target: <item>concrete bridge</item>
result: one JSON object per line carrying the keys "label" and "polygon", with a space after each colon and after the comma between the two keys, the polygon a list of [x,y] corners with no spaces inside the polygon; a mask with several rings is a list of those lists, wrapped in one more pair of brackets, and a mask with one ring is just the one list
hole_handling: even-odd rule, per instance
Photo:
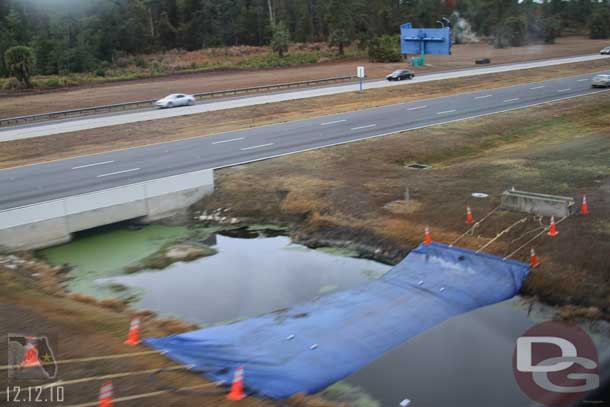
{"label": "concrete bridge", "polygon": [[190,206],[214,190],[214,175],[211,169],[167,177],[49,201],[0,211],[0,247],[9,250],[25,250],[42,248],[67,242],[71,239],[72,233],[131,219],[141,219],[145,221],[157,220],[184,211]]}

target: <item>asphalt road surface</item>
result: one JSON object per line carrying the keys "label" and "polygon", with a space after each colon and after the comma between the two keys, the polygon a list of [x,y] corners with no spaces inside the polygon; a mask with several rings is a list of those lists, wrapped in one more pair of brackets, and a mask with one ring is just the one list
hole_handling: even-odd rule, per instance
{"label": "asphalt road surface", "polygon": [[219,168],[370,138],[481,116],[506,112],[549,102],[609,91],[591,88],[591,79],[594,73],[540,82],[400,104],[280,124],[266,126],[183,140],[9,169],[0,171],[0,210],[47,201],[58,198],[90,192],[202,169]]}
{"label": "asphalt road surface", "polygon": [[[207,101],[188,107],[161,110],[157,109],[152,109],[118,113],[109,113],[86,118],[74,118],[13,127],[0,131],[0,142],[39,137],[70,132],[111,126],[187,115],[278,102],[323,96],[358,91],[359,84],[347,84],[306,89],[277,92],[263,95],[239,97],[213,101]],[[416,76],[413,80],[396,82],[390,82],[383,80],[371,81],[366,83],[366,89],[374,89],[448,79],[482,75],[518,70],[552,66],[569,63],[584,62],[610,58],[609,56],[595,54],[572,57],[551,59],[467,69],[421,75]]]}

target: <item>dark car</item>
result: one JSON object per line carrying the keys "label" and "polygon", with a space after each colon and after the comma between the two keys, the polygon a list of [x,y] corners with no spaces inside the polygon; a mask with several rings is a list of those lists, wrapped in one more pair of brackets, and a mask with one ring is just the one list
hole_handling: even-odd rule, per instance
{"label": "dark car", "polygon": [[412,71],[405,69],[399,69],[401,70],[397,70],[386,76],[387,81],[399,81],[405,79],[412,79],[415,75]]}

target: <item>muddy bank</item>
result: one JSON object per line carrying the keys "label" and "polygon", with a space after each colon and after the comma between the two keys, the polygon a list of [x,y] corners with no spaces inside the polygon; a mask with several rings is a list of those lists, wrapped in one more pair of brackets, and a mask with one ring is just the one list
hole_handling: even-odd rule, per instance
{"label": "muddy bank", "polygon": [[[28,257],[28,253],[19,253],[12,257],[0,255],[0,329],[4,332],[17,332],[25,334],[50,336],[54,338],[53,344],[54,357],[59,360],[109,355],[116,356],[129,353],[147,351],[145,347],[130,348],[124,345],[130,318],[136,314],[132,311],[104,307],[95,301],[77,301],[55,287],[42,289],[38,283],[44,281],[46,273],[55,274],[46,265]],[[224,398],[229,389],[218,388],[198,374],[180,370],[156,375],[154,380],[145,372],[163,368],[175,369],[177,365],[161,355],[148,354],[140,357],[118,358],[87,363],[63,364],[59,366],[57,379],[73,379],[128,372],[133,374],[113,379],[115,398],[129,396],[135,399],[122,402],[126,407],[138,407],[149,403],[171,407],[198,405],[231,406],[235,403]],[[158,319],[153,314],[141,312],[137,314],[142,318],[141,337],[160,336],[188,331],[195,328],[179,321]],[[96,404],[100,389],[99,379],[75,384],[63,384],[66,404]],[[336,403],[312,396],[296,396],[284,403],[288,405],[308,407],[339,407],[347,404]],[[152,398],[137,398],[143,394],[170,388],[178,389],[187,386],[202,386],[203,391],[161,392]],[[250,397],[240,402],[245,406],[273,406],[277,404],[266,400]],[[7,352],[0,353],[0,365],[8,365]],[[32,385],[29,381],[23,385]]]}
{"label": "muddy bank", "polygon": [[165,246],[155,253],[141,260],[135,265],[127,267],[124,272],[131,274],[147,269],[162,270],[177,262],[190,262],[200,258],[210,256],[216,254],[215,250],[206,245],[195,242],[182,242],[180,243],[172,243]]}
{"label": "muddy bank", "polygon": [[[241,220],[238,225],[219,224],[207,219],[201,221],[199,215],[187,224],[151,225],[158,236],[149,235],[148,226],[129,225],[114,231],[104,230],[85,238],[78,238],[62,248],[65,255],[66,246],[74,245],[72,250],[78,253],[78,257],[71,257],[71,260],[85,258],[95,262],[100,261],[90,254],[95,252],[106,261],[109,254],[98,246],[104,241],[113,241],[123,248],[127,247],[127,237],[148,241],[145,245],[137,242],[131,245],[139,248],[137,253],[140,257],[156,247],[160,249],[137,262],[141,265],[164,256],[183,265],[202,259],[201,247],[215,246],[223,239],[236,239],[253,238],[252,243],[261,243],[273,236],[286,241],[287,227],[270,224],[247,225]],[[82,294],[71,291],[69,282],[74,269],[67,264],[54,266],[45,263],[44,258],[59,258],[56,247],[55,252],[51,251],[37,257],[32,253],[22,253],[4,256],[0,256],[0,273],[9,272],[11,277],[2,281],[28,281],[28,290],[39,290],[44,286],[44,292],[73,305],[75,309],[89,309],[91,319],[97,320],[97,313],[109,313],[118,315],[125,320],[137,317],[141,319],[141,335],[145,337],[166,335],[186,332],[205,326],[163,316],[154,311],[135,307],[132,301],[119,298],[97,298],[93,295]],[[313,397],[296,396],[290,400],[289,405],[316,406],[347,405],[338,403],[368,401],[366,394],[351,392],[349,386],[343,385],[340,392],[332,389],[324,394],[324,398],[335,401],[329,401]],[[299,273],[291,273],[286,278],[302,288],[307,287],[317,270],[336,269],[337,265],[336,260],[330,264],[309,264]],[[341,289],[350,289],[333,283],[332,273],[324,271],[323,286],[310,292],[302,299],[295,298],[292,292],[288,298],[287,306]],[[359,285],[371,279],[379,278],[384,272],[370,271],[362,274],[348,265],[346,269],[356,278],[350,284]],[[319,255],[359,257],[359,253],[349,250],[326,247]],[[195,274],[189,277],[190,284],[197,289],[199,298],[216,303],[210,293],[204,294],[201,289],[209,285],[191,281]],[[284,253],[301,256],[307,254],[304,247],[295,245]],[[169,298],[180,298],[179,302],[196,304],[197,301],[187,300],[183,292],[180,296],[169,294],[166,287],[163,295]],[[219,289],[230,303],[244,303],[244,297],[238,301],[224,289]],[[287,290],[273,288],[267,275],[260,283],[279,293]],[[284,263],[272,257],[264,267],[268,270],[272,269],[271,264]],[[152,271],[153,275],[160,276],[172,271],[170,266],[162,271]],[[216,282],[220,277],[212,275],[208,265],[205,274]],[[98,263],[103,271],[111,265],[117,265],[116,261],[109,263]],[[128,325],[126,321],[118,340],[123,340]],[[113,289],[117,291],[125,290],[124,286],[117,283]],[[236,257],[236,253],[227,252],[224,247],[225,255]],[[266,311],[253,308],[253,315]],[[253,248],[254,252],[266,253],[259,248]],[[174,277],[169,276],[175,286],[178,280]],[[246,269],[248,273],[256,276],[253,269]],[[116,257],[124,259],[123,253],[118,252]],[[144,273],[134,273],[125,277],[137,276]],[[129,268],[123,268],[122,273],[129,272]],[[100,324],[103,332],[105,323],[95,322]],[[294,275],[302,275],[301,279],[295,279]],[[248,287],[252,291],[261,291],[253,287]],[[222,308],[229,304],[217,304]],[[222,272],[227,273],[228,269],[224,267]],[[212,309],[209,305],[201,307]],[[8,323],[13,324],[9,318]]]}
{"label": "muddy bank", "polygon": [[[215,193],[194,206],[192,211],[199,212],[231,207],[230,216],[239,218],[241,222],[261,222],[285,225],[291,238],[310,247],[335,246],[357,251],[360,256],[394,265],[422,241],[424,228],[430,225],[434,240],[477,250],[484,247],[486,252],[503,257],[511,254],[513,259],[529,262],[529,248],[534,246],[543,264],[530,273],[522,293],[552,305],[590,308],[588,315],[610,318],[610,287],[607,283],[610,263],[610,164],[609,95],[599,95],[493,116],[440,126],[224,169],[217,172]],[[544,235],[528,244],[528,239],[548,224],[549,219],[498,210],[502,192],[513,186],[526,191],[572,196],[579,202],[584,192],[595,209],[590,216],[572,216],[561,223],[559,238]],[[475,220],[486,219],[469,233],[465,222],[466,206],[471,206]],[[432,169],[420,172],[406,167],[413,162],[432,164]],[[474,192],[485,193],[485,199],[472,196]],[[409,203],[404,199],[406,187],[410,192]]]}

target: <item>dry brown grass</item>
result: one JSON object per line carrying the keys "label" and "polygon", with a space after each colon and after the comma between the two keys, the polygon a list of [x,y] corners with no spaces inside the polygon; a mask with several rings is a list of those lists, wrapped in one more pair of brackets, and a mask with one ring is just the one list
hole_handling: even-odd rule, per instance
{"label": "dry brown grass", "polygon": [[[601,60],[592,62],[563,65],[552,67],[465,78],[438,81],[369,91],[363,95],[355,94],[344,94],[228,110],[161,120],[95,129],[18,141],[4,142],[0,151],[0,168],[4,168],[38,162],[54,160],[71,157],[207,135],[234,130],[336,113],[346,112],[380,106],[479,90],[483,88],[495,88],[520,83],[610,69],[610,60]],[[448,139],[442,142],[450,145],[454,140]],[[411,161],[416,161],[419,157],[413,157]]]}
{"label": "dry brown grass", "polygon": [[[18,273],[0,268],[0,309],[2,313],[0,320],[0,331],[57,337],[54,349],[54,357],[59,360],[109,355],[117,355],[151,350],[142,346],[132,348],[122,344],[127,335],[130,316],[107,308],[100,307],[98,301],[90,297],[74,294],[64,298],[46,294],[29,286],[28,281]],[[70,379],[126,372],[133,372],[177,366],[163,355],[151,355],[82,363],[59,365],[59,379]],[[156,405],[170,407],[177,407],[201,405],[212,406],[234,406],[235,402],[225,400],[226,390],[216,395],[209,395],[185,392],[177,392],[157,395],[153,398],[137,399],[120,404],[129,407],[138,407],[144,405]],[[115,397],[131,396],[158,390],[155,386],[151,386],[149,375],[134,375],[113,379]],[[180,321],[146,319],[142,321],[141,337],[159,336],[188,331],[196,327]],[[97,401],[100,382],[93,381],[65,386],[65,403],[71,405]],[[160,385],[178,388],[210,383],[199,374],[183,371],[170,373],[164,373],[157,376]],[[320,400],[315,397],[298,397],[294,399],[302,406],[334,407],[340,405]],[[238,404],[249,407],[275,406],[273,402],[250,397]],[[7,352],[0,353],[0,366],[8,363]],[[203,390],[216,390],[215,386],[211,386]]]}
{"label": "dry brown grass", "polygon": [[[606,315],[610,316],[610,247],[607,227],[610,217],[610,126],[610,93],[598,95],[482,118],[319,150],[218,171],[216,194],[202,201],[197,210],[229,206],[236,215],[295,223],[295,237],[305,242],[330,242],[356,245],[382,251],[386,260],[399,261],[409,249],[421,242],[424,226],[431,225],[434,240],[450,243],[465,231],[465,207],[469,204],[478,220],[498,205],[501,192],[514,185],[525,190],[579,197],[586,191],[595,213],[589,217],[574,216],[561,223],[559,239],[542,238],[534,242],[544,265],[532,272],[523,293],[538,296],[551,303],[596,306]],[[461,239],[459,245],[478,249],[526,215],[499,211],[469,235]],[[517,224],[508,234],[489,246],[486,251],[504,256],[521,246],[541,225],[532,217],[528,217],[525,222]],[[415,161],[434,165],[432,169],[424,171],[407,170],[404,165]],[[403,192],[409,186],[413,206],[407,211]],[[473,191],[490,193],[490,199],[471,198]],[[527,248],[517,253],[516,258],[527,262]]]}
{"label": "dry brown grass", "polygon": [[[89,86],[51,91],[41,94],[36,92],[18,97],[10,96],[4,97],[0,96],[0,117],[11,117],[60,110],[72,109],[164,97],[168,94],[177,92],[196,93],[218,90],[324,78],[349,75],[354,75],[356,65],[364,65],[370,78],[381,78],[396,69],[405,67],[405,63],[371,63],[363,59],[336,61],[296,67],[270,69],[219,71],[135,80],[127,82],[98,85],[92,90]],[[455,45],[451,56],[427,56],[427,63],[431,66],[415,69],[419,72],[429,72],[473,67],[475,59],[489,57],[495,65],[506,63],[593,53],[607,45],[605,40],[592,40],[585,37],[561,37],[552,45],[537,44],[515,48],[495,49],[487,43]],[[224,53],[257,56],[266,53],[264,49],[238,47],[234,51],[221,49],[188,52],[178,51],[169,54],[168,63],[182,66],[208,58],[217,58],[210,54],[216,54],[221,59],[225,59]],[[318,44],[304,46],[324,51],[325,47]],[[151,59],[163,57],[159,55],[151,55]],[[294,45],[295,50],[302,45]],[[229,58],[244,58],[231,56]]]}

